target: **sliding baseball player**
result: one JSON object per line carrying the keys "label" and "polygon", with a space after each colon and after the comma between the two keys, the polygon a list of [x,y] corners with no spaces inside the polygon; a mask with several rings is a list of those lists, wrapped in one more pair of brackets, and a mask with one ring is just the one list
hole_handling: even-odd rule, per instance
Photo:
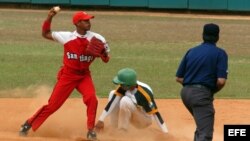
{"label": "sliding baseball player", "polygon": [[116,90],[112,90],[109,95],[109,100],[98,121],[95,127],[97,131],[104,129],[104,121],[106,117],[110,115],[111,119],[112,126],[124,131],[128,130],[130,124],[134,125],[138,129],[145,128],[151,125],[153,119],[155,120],[163,133],[169,133],[165,123],[160,114],[155,103],[152,90],[148,85],[137,80],[136,72],[132,69],[128,68],[124,68],[119,71],[117,75],[113,80],[113,83],[117,84],[118,86]]}

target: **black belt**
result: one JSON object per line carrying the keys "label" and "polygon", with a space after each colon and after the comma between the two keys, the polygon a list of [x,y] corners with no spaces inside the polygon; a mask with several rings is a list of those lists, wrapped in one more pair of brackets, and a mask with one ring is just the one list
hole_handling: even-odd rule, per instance
{"label": "black belt", "polygon": [[197,88],[201,88],[209,90],[212,90],[206,86],[199,84],[192,84],[190,85],[185,85],[185,87],[190,87]]}

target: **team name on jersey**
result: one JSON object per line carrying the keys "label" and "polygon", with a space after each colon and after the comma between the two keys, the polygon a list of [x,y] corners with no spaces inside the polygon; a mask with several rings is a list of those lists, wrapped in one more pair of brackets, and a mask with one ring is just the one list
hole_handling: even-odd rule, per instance
{"label": "team name on jersey", "polygon": [[[91,62],[93,60],[93,56],[81,55],[79,57],[80,62]],[[70,60],[77,60],[78,59],[78,55],[74,53],[67,52],[67,58]]]}

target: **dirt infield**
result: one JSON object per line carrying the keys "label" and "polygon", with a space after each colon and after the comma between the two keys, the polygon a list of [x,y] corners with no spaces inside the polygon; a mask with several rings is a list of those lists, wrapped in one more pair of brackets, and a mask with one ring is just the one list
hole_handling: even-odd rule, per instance
{"label": "dirt infield", "polygon": [[[30,132],[29,137],[18,137],[18,131],[20,126],[26,118],[30,116],[41,106],[47,101],[47,98],[40,98],[22,98],[18,99],[4,98],[0,98],[0,119],[1,123],[0,134],[0,141],[75,141],[80,137],[84,137],[86,133],[86,126],[85,122],[86,118],[85,113],[85,109],[80,98],[74,98],[67,100],[65,104],[42,125],[37,132]],[[126,134],[120,134],[116,131],[109,128],[107,118],[106,126],[106,130],[98,136],[101,141],[168,141],[191,141],[195,127],[193,119],[184,107],[180,99],[156,99],[160,111],[168,126],[170,131],[168,135],[163,135],[155,123],[150,127],[140,131],[131,127],[131,130]],[[249,124],[250,120],[250,113],[246,111],[250,108],[250,100],[227,100],[217,99],[215,102],[216,116],[214,137],[214,141],[223,141],[223,124]],[[105,99],[99,99],[98,117],[99,116],[107,100]]]}

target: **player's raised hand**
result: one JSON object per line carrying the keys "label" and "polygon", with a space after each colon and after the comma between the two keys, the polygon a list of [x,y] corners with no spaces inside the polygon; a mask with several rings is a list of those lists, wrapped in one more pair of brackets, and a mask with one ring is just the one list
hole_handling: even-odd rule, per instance
{"label": "player's raised hand", "polygon": [[48,15],[44,22],[43,21],[42,32],[42,36],[47,39],[52,40],[53,40],[51,30],[51,26],[52,18],[60,11],[60,7],[59,6],[55,6],[53,7],[49,10]]}
{"label": "player's raised hand", "polygon": [[60,7],[59,6],[55,6],[53,7],[49,10],[48,17],[52,18],[53,17],[60,11]]}

